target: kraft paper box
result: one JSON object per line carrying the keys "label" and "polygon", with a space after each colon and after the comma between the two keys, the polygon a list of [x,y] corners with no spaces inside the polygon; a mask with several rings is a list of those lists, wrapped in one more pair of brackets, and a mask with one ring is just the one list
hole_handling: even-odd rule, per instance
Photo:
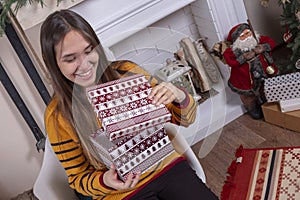
{"label": "kraft paper box", "polygon": [[274,102],[282,100],[287,100],[291,99],[298,98],[300,97],[300,72],[294,72],[296,73],[292,73],[278,76],[270,78],[267,78],[264,83],[264,92],[268,103],[269,102]]}
{"label": "kraft paper box", "polygon": [[174,151],[174,149],[167,135],[165,130],[162,125],[157,125],[145,130],[134,136],[128,136],[123,140],[119,141],[117,144],[113,144],[106,136],[103,130],[100,129],[97,133],[91,135],[90,139],[97,153],[97,159],[103,161],[109,168],[112,162],[114,163],[117,172],[119,176],[122,180],[126,180],[129,172],[139,172],[143,173]]}
{"label": "kraft paper box", "polygon": [[147,98],[151,91],[151,86],[150,84],[144,75],[139,74],[98,85],[87,89],[87,96],[90,102],[93,106],[94,110],[110,140],[115,140],[129,134],[134,133],[137,131],[143,130],[155,125],[170,121],[171,115],[165,106],[165,105],[156,106],[152,104],[150,99]]}
{"label": "kraft paper box", "polygon": [[275,102],[271,103],[266,103],[262,105],[263,114],[264,114],[265,121],[272,124],[277,125],[281,127],[286,128],[293,131],[300,132],[300,110],[288,112],[281,112],[279,104]]}

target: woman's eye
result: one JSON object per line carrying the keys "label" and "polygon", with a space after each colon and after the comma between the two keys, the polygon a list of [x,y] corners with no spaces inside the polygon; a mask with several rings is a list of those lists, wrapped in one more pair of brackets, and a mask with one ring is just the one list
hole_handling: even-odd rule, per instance
{"label": "woman's eye", "polygon": [[93,51],[93,47],[91,46],[87,48],[85,52],[87,54],[91,53]]}
{"label": "woman's eye", "polygon": [[70,63],[74,62],[76,58],[74,57],[69,58],[65,59],[65,62]]}

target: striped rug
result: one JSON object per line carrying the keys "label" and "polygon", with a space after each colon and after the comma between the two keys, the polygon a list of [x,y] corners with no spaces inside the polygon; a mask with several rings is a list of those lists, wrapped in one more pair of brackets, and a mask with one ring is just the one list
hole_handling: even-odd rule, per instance
{"label": "striped rug", "polygon": [[228,169],[228,176],[223,187],[223,190],[221,194],[221,200],[296,200],[300,200],[300,147],[271,148],[257,149],[247,149],[240,146],[236,152],[236,158]]}

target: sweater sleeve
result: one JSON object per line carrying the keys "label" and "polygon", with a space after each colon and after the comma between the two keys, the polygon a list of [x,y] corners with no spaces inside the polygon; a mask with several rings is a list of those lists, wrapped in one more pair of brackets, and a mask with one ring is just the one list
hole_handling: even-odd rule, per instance
{"label": "sweater sleeve", "polygon": [[104,185],[100,179],[105,171],[97,170],[91,165],[84,155],[83,150],[76,137],[74,132],[64,118],[60,114],[56,114],[53,102],[49,104],[45,113],[45,124],[47,133],[52,147],[58,159],[64,168],[68,177],[70,187],[80,193],[87,196],[102,197],[108,195],[112,190]]}
{"label": "sweater sleeve", "polygon": [[188,92],[183,89],[182,89],[185,93],[186,94],[186,98],[179,104],[174,102],[167,105],[168,110],[170,111],[172,115],[171,122],[178,125],[187,127],[194,122],[196,117],[197,105],[194,99],[193,98]]}

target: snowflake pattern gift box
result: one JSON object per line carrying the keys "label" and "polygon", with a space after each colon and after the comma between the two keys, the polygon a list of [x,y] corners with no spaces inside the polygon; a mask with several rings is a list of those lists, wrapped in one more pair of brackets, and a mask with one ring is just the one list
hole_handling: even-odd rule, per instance
{"label": "snowflake pattern gift box", "polygon": [[142,73],[102,84],[93,87],[87,88],[87,96],[94,109],[94,110],[109,138],[112,141],[132,133],[146,129],[155,125],[170,121],[171,115],[170,113],[164,105],[157,106],[153,105],[148,97],[151,91],[151,85]]}
{"label": "snowflake pattern gift box", "polygon": [[113,143],[107,138],[103,129],[98,130],[98,132],[90,136],[90,139],[92,143],[96,153],[97,159],[103,161],[107,167],[110,167],[111,163],[114,163],[117,172],[119,176],[122,180],[126,180],[129,172],[133,172],[134,173],[139,172],[143,173],[166,157],[174,151],[172,144],[168,137],[165,130],[162,125],[156,125],[140,132],[140,133],[134,136],[131,135],[127,136],[122,140],[115,144]]}

